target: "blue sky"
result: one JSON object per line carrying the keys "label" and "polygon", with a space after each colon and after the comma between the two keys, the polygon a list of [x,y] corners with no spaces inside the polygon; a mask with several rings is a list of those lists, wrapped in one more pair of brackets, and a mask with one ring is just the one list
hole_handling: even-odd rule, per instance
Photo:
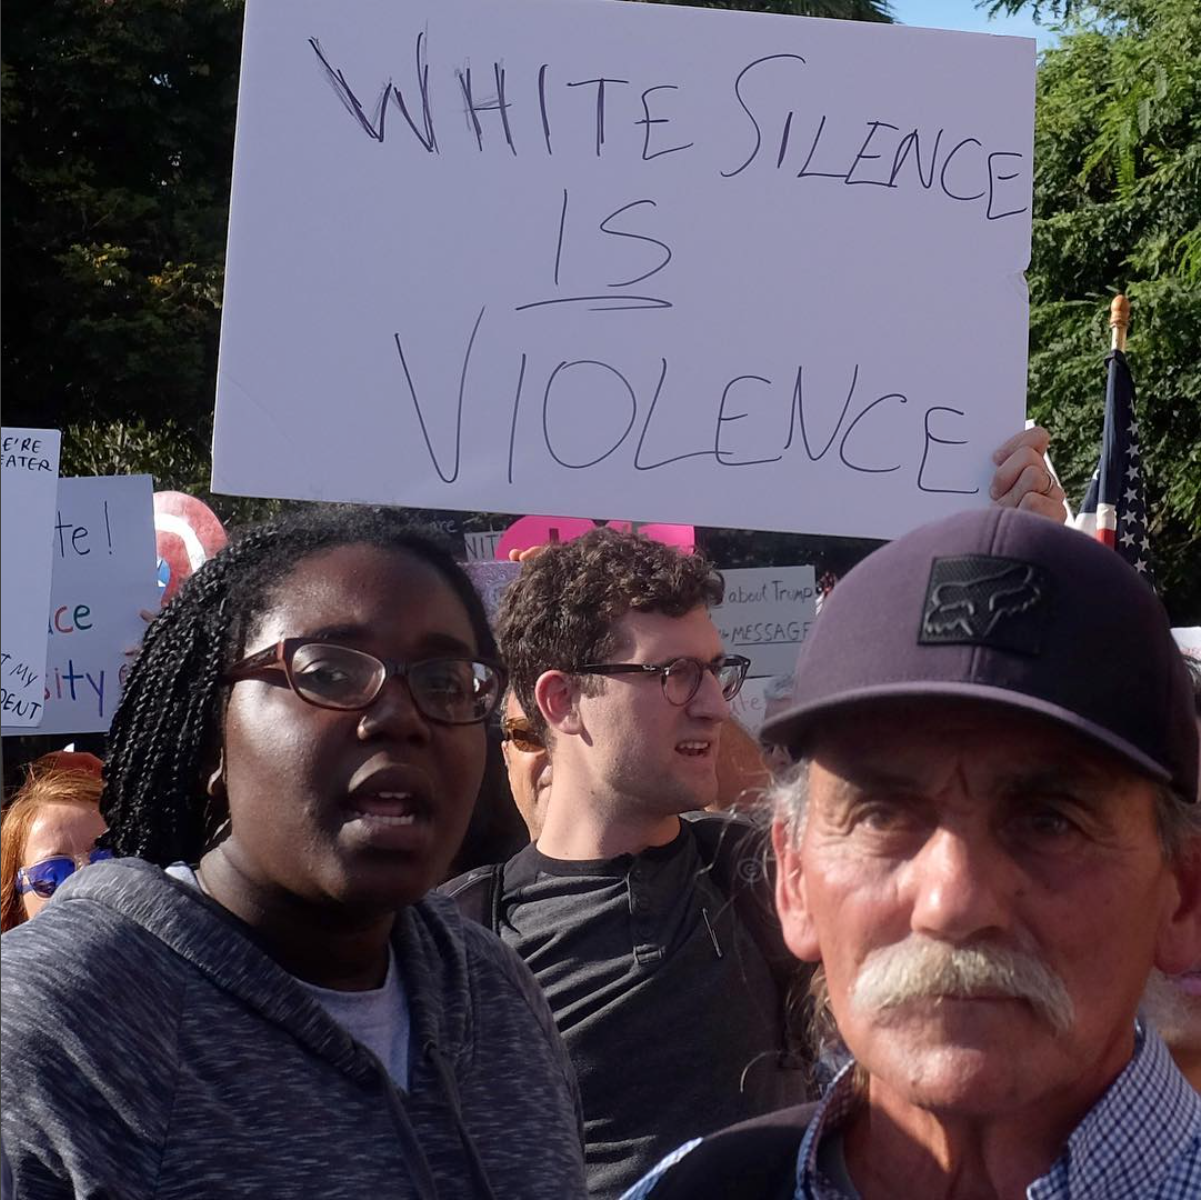
{"label": "blue sky", "polygon": [[1047,26],[1036,25],[1031,19],[1028,11],[1013,17],[1000,16],[991,20],[984,9],[977,8],[972,0],[892,0],[892,7],[896,20],[902,24],[971,32],[993,33],[1036,38],[1039,50],[1055,44],[1056,38]]}

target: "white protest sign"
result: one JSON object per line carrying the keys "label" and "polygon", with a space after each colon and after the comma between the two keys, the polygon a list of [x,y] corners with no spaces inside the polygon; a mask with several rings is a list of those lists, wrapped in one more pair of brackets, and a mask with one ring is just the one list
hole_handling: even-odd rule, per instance
{"label": "white protest sign", "polygon": [[465,549],[465,559],[469,562],[485,562],[494,561],[496,557],[495,553],[497,545],[505,534],[506,528],[475,531],[464,531],[463,538]]}
{"label": "white protest sign", "polygon": [[43,629],[48,630],[44,715],[38,733],[107,732],[131,659],[125,652],[139,644],[147,626],[139,611],[157,612],[159,605],[153,501],[153,481],[149,475],[66,478],[58,480],[57,514],[51,525],[53,570],[48,620],[43,608]]}
{"label": "white protest sign", "polygon": [[746,678],[739,693],[730,703],[730,716],[736,720],[750,733],[757,736],[765,718],[766,701],[765,692],[774,681],[772,677]]}
{"label": "white protest sign", "polygon": [[1025,39],[662,5],[553,0],[249,0],[245,25],[214,439],[213,490],[238,494],[622,519],[886,537],[965,506],[987,504],[992,450],[1024,424],[1035,44]]}
{"label": "white protest sign", "polygon": [[0,501],[0,544],[3,550],[0,577],[0,706],[3,724],[18,732],[40,725],[44,714],[43,698],[47,645],[46,610],[51,588],[52,543],[60,446],[60,431],[7,427],[2,429],[2,497]]}
{"label": "white protest sign", "polygon": [[801,646],[816,616],[816,594],[815,573],[812,566],[726,570],[722,572],[725,583],[724,603],[710,611],[728,653],[744,654],[752,660],[751,675],[781,675],[793,673]]}

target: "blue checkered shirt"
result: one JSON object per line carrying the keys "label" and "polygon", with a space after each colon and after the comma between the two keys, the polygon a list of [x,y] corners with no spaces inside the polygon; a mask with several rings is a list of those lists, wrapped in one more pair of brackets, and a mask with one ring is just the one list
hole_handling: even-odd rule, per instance
{"label": "blue checkered shirt", "polygon": [[[1137,1027],[1136,1050],[1129,1064],[1079,1124],[1050,1170],[1027,1187],[1027,1200],[1198,1200],[1201,1187],[1199,1098],[1174,1065],[1165,1046],[1155,1032]],[[795,1200],[854,1200],[818,1169],[818,1147],[824,1136],[842,1123],[859,1102],[849,1063],[836,1078],[801,1140]],[[625,1200],[654,1200],[653,1187],[663,1174],[702,1141],[696,1138],[669,1155],[621,1198]]]}

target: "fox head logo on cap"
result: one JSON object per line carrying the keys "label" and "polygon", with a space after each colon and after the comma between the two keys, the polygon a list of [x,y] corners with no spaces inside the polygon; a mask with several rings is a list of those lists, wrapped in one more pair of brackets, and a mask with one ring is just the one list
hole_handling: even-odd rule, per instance
{"label": "fox head logo on cap", "polygon": [[1043,622],[1038,611],[1048,597],[1046,574],[1033,564],[989,556],[972,555],[934,559],[926,596],[919,639],[920,644],[971,644],[1032,654],[1038,653]]}

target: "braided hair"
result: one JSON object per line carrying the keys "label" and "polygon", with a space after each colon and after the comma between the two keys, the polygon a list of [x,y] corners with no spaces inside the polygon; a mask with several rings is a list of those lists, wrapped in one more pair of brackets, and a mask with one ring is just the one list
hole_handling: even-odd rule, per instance
{"label": "braided hair", "polygon": [[163,866],[179,861],[197,863],[223,814],[211,814],[205,781],[218,765],[228,690],[224,673],[246,653],[245,639],[299,563],[317,552],[361,543],[411,554],[435,569],[460,599],[469,615],[481,656],[495,657],[496,649],[484,607],[470,580],[446,548],[399,510],[358,506],[314,505],[246,530],[192,576],[149,627],[112,722],[101,809],[110,829],[102,842],[119,855],[139,857]]}

